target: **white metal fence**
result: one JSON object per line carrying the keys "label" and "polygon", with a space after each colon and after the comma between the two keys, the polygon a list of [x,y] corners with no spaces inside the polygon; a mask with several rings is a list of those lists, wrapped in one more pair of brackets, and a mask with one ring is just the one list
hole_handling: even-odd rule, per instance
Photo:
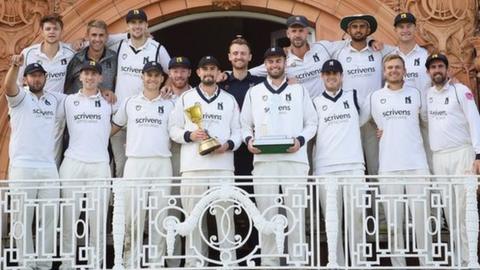
{"label": "white metal fence", "polygon": [[[477,255],[478,235],[477,178],[470,176],[420,176],[426,181],[419,181],[419,176],[403,176],[401,181],[395,177],[382,176],[381,182],[349,176],[310,176],[307,182],[304,176],[283,178],[282,182],[246,182],[212,181],[208,183],[199,177],[185,185],[180,182],[181,178],[167,179],[28,180],[10,181],[0,187],[0,230],[3,234],[0,243],[0,269],[47,269],[51,267],[65,269],[128,269],[151,268],[192,269],[329,269],[407,269],[480,269]],[[255,194],[252,190],[261,185],[272,187],[269,193]],[[272,201],[268,208],[260,210],[255,202],[261,200]],[[206,189],[205,193],[195,194],[199,186]],[[281,192],[275,188],[281,186]]]}

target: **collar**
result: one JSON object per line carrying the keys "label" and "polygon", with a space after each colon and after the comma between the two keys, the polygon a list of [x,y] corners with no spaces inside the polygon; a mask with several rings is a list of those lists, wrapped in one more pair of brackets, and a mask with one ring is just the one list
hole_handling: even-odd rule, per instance
{"label": "collar", "polygon": [[207,93],[200,88],[200,85],[199,85],[195,88],[200,97],[206,102],[210,104],[212,102],[219,96],[220,92],[220,89],[217,85],[216,88],[215,92],[212,96],[208,96]]}
{"label": "collar", "polygon": [[396,47],[394,52],[399,55],[406,56],[410,55],[417,51],[420,48],[418,44],[414,44],[416,45],[412,48],[412,50],[405,54],[402,52],[398,46]]}
{"label": "collar", "polygon": [[[83,57],[84,62],[86,60],[93,60],[88,57],[88,50],[90,46],[87,46],[87,47],[82,50],[84,50],[83,55],[84,59]],[[104,49],[100,58],[98,62],[102,61],[106,56],[108,49],[107,47],[104,47]]]}
{"label": "collar", "polygon": [[[59,42],[59,48],[53,59],[63,56],[65,54],[64,49],[63,47],[67,45],[62,42]],[[43,42],[39,43],[36,44],[32,46],[38,48],[36,55],[44,58],[48,59],[47,55],[42,52],[41,47],[43,43]]]}
{"label": "collar", "polygon": [[350,42],[348,45],[348,46],[351,52],[358,52],[371,51],[371,52],[373,51],[371,47],[367,44],[363,49],[359,50],[355,49],[351,44]]}
{"label": "collar", "polygon": [[401,89],[395,90],[390,89],[387,82],[385,82],[384,89],[389,92],[392,93],[399,93],[403,92],[403,91],[405,87],[405,81]]}
{"label": "collar", "polygon": [[248,70],[247,73],[246,77],[241,80],[240,80],[235,77],[234,78],[233,71],[231,73],[227,73],[227,79],[226,81],[231,83],[232,82],[237,82],[235,81],[241,82],[247,80],[247,81],[250,80],[251,76],[252,76],[250,72]]}
{"label": "collar", "polygon": [[95,95],[87,96],[84,94],[83,93],[82,89],[84,88],[80,89],[77,95],[81,97],[84,97],[90,99],[97,99],[101,97],[101,93],[98,89],[97,92]]}
{"label": "collar", "polygon": [[156,97],[155,98],[150,100],[151,99],[149,99],[144,95],[144,91],[141,91],[139,95],[140,99],[144,100],[148,102],[155,102],[161,100],[162,100],[161,94],[160,94]]}
{"label": "collar", "polygon": [[141,46],[137,48],[134,47],[132,43],[130,36],[127,40],[127,44],[136,52],[138,52],[145,49],[149,44],[151,39],[150,37],[146,39],[145,43]]}
{"label": "collar", "polygon": [[331,102],[335,102],[342,96],[343,92],[343,89],[342,88],[338,91],[337,92],[335,96],[331,96],[333,95],[331,94],[326,90],[322,93],[322,96],[329,100],[333,101]]}
{"label": "collar", "polygon": [[435,91],[440,93],[443,92],[447,91],[453,84],[451,81],[451,79],[448,79],[444,85],[441,87],[443,88],[437,89],[435,85],[432,86]]}
{"label": "collar", "polygon": [[285,77],[280,86],[280,87],[273,86],[272,83],[271,79],[268,75],[267,78],[264,82],[265,87],[272,93],[275,94],[279,94],[288,87],[288,83]]}

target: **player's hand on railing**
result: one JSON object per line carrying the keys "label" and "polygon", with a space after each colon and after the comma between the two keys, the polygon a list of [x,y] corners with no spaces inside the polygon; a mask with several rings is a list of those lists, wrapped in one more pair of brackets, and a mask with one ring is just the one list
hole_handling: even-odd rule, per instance
{"label": "player's hand on railing", "polygon": [[248,142],[247,147],[250,152],[254,154],[258,154],[261,153],[261,150],[253,146],[253,141],[255,140],[251,139]]}
{"label": "player's hand on railing", "polygon": [[299,140],[296,138],[294,138],[294,145],[288,148],[287,151],[289,153],[293,153],[297,152],[300,148],[301,147],[300,144]]}
{"label": "player's hand on railing", "polygon": [[209,138],[208,134],[207,133],[204,129],[198,129],[190,133],[190,139],[195,142],[201,141]]}

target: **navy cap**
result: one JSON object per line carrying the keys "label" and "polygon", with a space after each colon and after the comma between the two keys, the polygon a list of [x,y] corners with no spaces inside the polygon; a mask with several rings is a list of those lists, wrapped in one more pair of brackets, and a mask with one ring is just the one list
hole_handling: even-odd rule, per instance
{"label": "navy cap", "polygon": [[325,62],[324,63],[321,70],[322,73],[327,72],[338,72],[343,73],[343,69],[341,64],[338,60],[332,59],[330,59]]}
{"label": "navy cap", "polygon": [[177,57],[172,57],[169,62],[168,67],[168,69],[177,68],[175,67],[180,67],[184,68],[191,69],[191,64],[188,58],[181,56]]}
{"label": "navy cap", "polygon": [[201,58],[198,64],[198,68],[200,68],[204,66],[209,64],[217,66],[220,70],[220,65],[218,61],[215,57],[211,56],[205,56]]}
{"label": "navy cap", "polygon": [[264,59],[265,59],[272,56],[277,56],[286,57],[285,50],[284,52],[283,48],[277,47],[273,47],[268,49],[267,49],[265,53],[264,54]]}
{"label": "navy cap", "polygon": [[343,17],[340,23],[341,30],[342,28],[347,33],[347,29],[351,22],[355,20],[365,20],[369,25],[371,30],[370,35],[374,33],[376,31],[377,27],[377,22],[375,18],[371,15],[361,14],[356,14],[358,15],[354,15]]}
{"label": "navy cap", "polygon": [[92,70],[98,72],[96,73],[102,74],[102,68],[100,64],[98,62],[94,61],[85,61],[82,65],[80,71],[88,70]]}
{"label": "navy cap", "polygon": [[396,27],[398,24],[403,23],[411,23],[416,24],[416,19],[414,15],[408,12],[404,12],[397,15],[394,20],[394,26]]}
{"label": "navy cap", "polygon": [[47,73],[41,64],[37,63],[30,63],[32,64],[27,65],[24,71],[24,76],[31,74],[35,72],[41,72],[45,74]]}
{"label": "navy cap", "polygon": [[129,11],[126,16],[126,21],[127,23],[133,20],[138,19],[147,22],[147,16],[145,12],[143,10],[139,9],[135,9]]}
{"label": "navy cap", "polygon": [[290,27],[294,25],[298,25],[302,27],[307,27],[308,25],[308,21],[305,16],[299,15],[295,15],[289,17],[286,22],[287,27]]}
{"label": "navy cap", "polygon": [[439,53],[435,53],[428,56],[425,65],[428,70],[432,62],[439,60],[443,62],[446,66],[448,69],[448,58],[444,55]]}
{"label": "navy cap", "polygon": [[162,73],[162,68],[160,64],[158,62],[154,61],[150,61],[145,64],[142,70],[142,73],[145,73],[151,71],[156,71],[160,73]]}

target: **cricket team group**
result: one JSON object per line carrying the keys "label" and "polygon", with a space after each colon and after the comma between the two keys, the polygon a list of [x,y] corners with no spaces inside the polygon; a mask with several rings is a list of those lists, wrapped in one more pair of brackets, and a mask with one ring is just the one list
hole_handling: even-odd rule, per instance
{"label": "cricket team group", "polygon": [[[93,20],[87,23],[85,38],[68,44],[61,41],[63,22],[58,14],[45,15],[40,22],[42,42],[24,49],[21,54],[13,56],[3,85],[8,103],[11,129],[9,177],[12,190],[32,186],[16,179],[77,179],[73,181],[61,181],[61,188],[46,188],[51,182],[35,181],[36,188],[21,189],[24,193],[11,222],[25,225],[11,227],[12,233],[23,236],[16,239],[17,256],[22,269],[52,269],[52,260],[36,260],[26,255],[36,251],[39,259],[57,249],[57,227],[61,225],[60,252],[76,256],[75,234],[81,207],[64,208],[60,220],[54,218],[58,209],[44,208],[36,218],[43,229],[37,232],[35,244],[31,226],[35,216],[33,208],[23,207],[23,200],[34,199],[44,202],[54,199],[75,197],[78,205],[83,201],[75,195],[80,186],[93,187],[101,182],[87,180],[117,178],[113,182],[137,178],[151,178],[142,185],[157,184],[155,177],[183,176],[180,192],[182,208],[188,216],[208,187],[194,184],[200,181],[214,185],[235,184],[235,175],[253,175],[255,205],[268,221],[275,215],[274,211],[266,211],[276,200],[275,196],[294,182],[296,187],[306,186],[308,174],[328,176],[343,183],[364,183],[366,175],[378,175],[379,184],[399,181],[399,185],[380,185],[379,194],[429,195],[423,183],[429,181],[426,175],[474,175],[480,172],[480,118],[472,90],[448,76],[449,60],[441,53],[430,54],[415,42],[416,20],[412,13],[399,13],[392,24],[399,41],[395,46],[386,45],[372,37],[378,26],[375,17],[370,15],[352,15],[341,19],[340,28],[350,37],[346,40],[308,42],[309,22],[303,15],[290,16],[286,22],[286,33],[291,45],[285,48],[273,47],[264,52],[264,64],[249,69],[253,47],[241,36],[237,36],[226,50],[231,67],[222,69],[216,56],[206,54],[196,65],[184,56],[170,56],[166,49],[148,33],[148,19],[144,10],[130,10],[126,16],[127,33],[109,35],[105,21]],[[433,254],[429,225],[430,207],[409,198],[407,210],[398,204],[385,204],[383,210],[389,221],[395,240],[391,253],[405,249],[404,220],[406,216],[416,221],[411,230],[415,249]],[[361,209],[344,203],[354,194],[339,188],[337,199],[339,240],[337,258],[340,265],[362,266],[363,217]],[[444,212],[450,231],[458,231],[460,237],[453,240],[454,254],[461,253],[461,265],[467,265],[469,260],[465,218],[465,187],[460,185],[454,189],[451,212]],[[140,199],[129,192],[125,198],[125,223],[127,228],[124,246],[125,268],[136,268],[140,265],[137,248],[132,248],[139,235],[143,235],[144,212],[136,213],[130,209]],[[306,241],[304,215],[294,217],[288,215],[289,225],[297,227],[288,237],[288,264],[307,264],[305,251],[299,251],[295,243]],[[187,236],[185,242],[185,267],[203,267],[204,261],[194,257],[199,253],[206,255],[207,249],[197,229]],[[280,263],[274,234],[260,236],[261,265],[275,267]],[[110,191],[101,193],[90,193],[103,209],[88,219],[90,230],[95,232],[106,224]],[[93,268],[100,268],[104,263],[105,234],[91,239]],[[157,231],[150,236],[158,254],[153,261],[161,262],[166,252],[166,239]],[[258,141],[291,141],[281,152],[263,153]],[[235,252],[229,249],[234,241],[234,230],[228,230],[220,247],[230,251],[229,260],[235,265]],[[217,226],[235,227],[232,212],[226,220],[216,213]],[[168,206],[162,198],[171,193],[170,186],[157,191],[159,206]],[[391,264],[396,267],[406,267],[406,257],[391,256]],[[342,229],[342,208],[354,221]],[[284,194],[283,202],[287,208],[295,203],[294,195]],[[327,206],[324,187],[318,195],[324,214]],[[188,83],[193,69],[199,79],[199,85],[193,87]],[[211,138],[216,144],[207,153],[199,151]],[[419,256],[419,265],[428,267],[432,262],[428,256]],[[70,259],[62,263],[59,269],[74,269]],[[344,242],[341,233],[344,228],[346,236],[355,235]],[[132,219],[141,224],[131,229]],[[169,267],[180,266],[173,259]],[[306,176],[292,179],[284,176]],[[160,220],[167,215],[159,212]]]}

